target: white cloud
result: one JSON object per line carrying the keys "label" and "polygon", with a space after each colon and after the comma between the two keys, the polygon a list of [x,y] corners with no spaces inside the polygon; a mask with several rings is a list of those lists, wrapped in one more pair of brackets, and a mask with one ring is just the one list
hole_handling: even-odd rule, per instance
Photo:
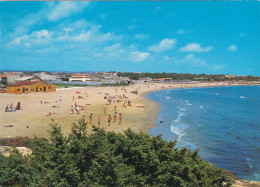
{"label": "white cloud", "polygon": [[77,12],[78,12],[82,11],[84,7],[88,6],[90,3],[89,1],[81,2],[63,1],[64,2],[59,2],[57,5],[52,8],[47,17],[50,21],[56,21],[62,19],[71,15]]}
{"label": "white cloud", "polygon": [[237,51],[237,46],[233,44],[229,46],[228,49],[228,50],[233,52],[236,51]]}
{"label": "white cloud", "polygon": [[75,30],[72,28],[64,28],[64,31],[67,32],[73,32]]}
{"label": "white cloud", "polygon": [[121,46],[121,44],[120,43],[116,43],[110,46],[105,47],[104,50],[105,51],[111,51],[118,50]]}
{"label": "white cloud", "polygon": [[77,21],[76,21],[71,24],[70,26],[75,29],[85,29],[89,27],[91,25],[84,20],[82,19]]}
{"label": "white cloud", "polygon": [[163,58],[164,61],[169,62],[175,62],[176,58],[174,57],[170,57],[167,55],[166,54]]}
{"label": "white cloud", "polygon": [[24,35],[20,37],[18,37],[14,39],[8,44],[7,43],[7,47],[10,47],[15,45],[19,45],[23,43],[26,47],[30,47],[32,44],[37,45],[44,45],[48,44],[50,39],[53,34],[54,33],[51,33],[47,30],[44,29],[39,31],[34,31],[32,34],[28,35]]}
{"label": "white cloud", "polygon": [[135,62],[140,62],[145,60],[150,54],[147,52],[142,52],[136,51],[131,53],[132,55],[132,60]]}
{"label": "white cloud", "polygon": [[53,34],[48,31],[44,29],[40,31],[37,31],[33,32],[33,36],[34,35],[38,38],[44,38],[44,37],[48,38],[52,37],[50,36]]}
{"label": "white cloud", "polygon": [[150,38],[149,37],[149,35],[145,34],[136,34],[134,37],[134,39],[143,40]]}
{"label": "white cloud", "polygon": [[[20,36],[26,34],[30,30],[31,26],[36,25],[41,25],[43,22],[47,20],[52,21],[56,21],[81,11],[91,3],[92,2],[86,1],[88,2],[76,2],[66,1],[64,2],[49,2],[43,3],[43,8],[41,9],[37,12],[27,14],[22,18],[18,20],[17,21],[15,26],[13,32],[10,33],[9,36],[14,37]],[[79,22],[78,23],[78,24],[81,28],[85,26],[86,28],[87,24],[83,21]],[[76,30],[76,26],[75,24],[75,28]]]}
{"label": "white cloud", "polygon": [[148,48],[148,50],[152,51],[159,52],[165,51],[171,49],[175,46],[176,42],[176,39],[173,39],[167,38],[162,40],[160,40],[162,41],[158,44],[153,45]]}
{"label": "white cloud", "polygon": [[179,49],[179,51],[184,52],[198,52],[196,53],[203,52],[208,52],[212,50],[213,48],[212,46],[206,47],[201,47],[200,44],[196,43],[191,43],[187,45],[186,46]]}
{"label": "white cloud", "polygon": [[185,34],[187,32],[185,30],[181,29],[180,29],[175,33],[178,34]]}
{"label": "white cloud", "polygon": [[165,56],[164,59],[165,61],[170,62],[177,64],[184,64],[195,67],[201,68],[205,68],[210,69],[215,71],[220,70],[226,67],[222,64],[208,64],[204,59],[196,57],[195,56],[194,54],[189,54],[180,59],[175,59],[174,57],[170,58],[171,57]]}
{"label": "white cloud", "polygon": [[189,64],[196,67],[202,67],[207,66],[207,64],[205,60],[200,58],[195,57],[195,55],[193,54],[189,54],[185,56],[181,59],[177,59],[173,62],[177,64]]}

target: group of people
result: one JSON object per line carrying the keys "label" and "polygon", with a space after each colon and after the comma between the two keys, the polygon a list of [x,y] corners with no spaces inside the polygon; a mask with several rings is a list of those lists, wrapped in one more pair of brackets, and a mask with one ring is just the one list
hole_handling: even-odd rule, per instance
{"label": "group of people", "polygon": [[[117,116],[117,112],[115,112],[113,118],[113,124],[116,124],[117,120],[118,117],[118,126],[119,125],[123,124],[122,123],[122,115],[123,114],[119,113],[119,116]],[[112,118],[110,114],[108,117],[108,126],[111,126],[112,120]],[[91,113],[89,117],[89,124],[92,124],[93,117],[94,117],[92,113]],[[101,124],[101,119],[99,116],[97,119],[97,125],[100,126]],[[83,117],[81,119],[85,121],[86,115],[83,115]]]}
{"label": "group of people", "polygon": [[80,109],[79,105],[77,105],[76,101],[73,108],[73,105],[71,105],[71,114],[74,114],[74,108],[76,112],[78,115],[80,110]]}
{"label": "group of people", "polygon": [[21,104],[19,100],[17,104],[14,108],[13,103],[12,103],[9,105],[8,103],[5,109],[5,112],[12,112],[17,110],[21,110]]}
{"label": "group of people", "polygon": [[[118,125],[121,125],[122,123],[122,115],[123,114],[119,113],[119,118]],[[112,118],[110,114],[108,117],[108,126],[112,126],[111,125]],[[113,118],[114,116],[114,120],[113,123],[115,124],[117,120],[117,112],[115,112]]]}

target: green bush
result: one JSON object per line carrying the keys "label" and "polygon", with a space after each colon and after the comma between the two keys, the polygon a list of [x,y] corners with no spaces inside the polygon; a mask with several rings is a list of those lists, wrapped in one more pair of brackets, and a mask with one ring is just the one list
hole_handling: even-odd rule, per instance
{"label": "green bush", "polygon": [[93,133],[87,133],[87,124],[82,120],[77,124],[72,124],[72,129],[70,135],[66,138],[61,131],[61,127],[57,124],[51,124],[50,136],[49,140],[34,137],[30,144],[32,151],[32,155],[22,157],[17,151],[9,157],[0,156],[0,185],[12,185],[31,186],[35,185],[60,186],[95,186],[99,185],[112,186],[188,186],[192,187],[201,186],[230,186],[230,183],[221,170],[202,160],[198,155],[198,151],[192,152],[185,148],[179,150],[175,147],[176,141],[166,142],[159,136],[154,137],[141,133],[137,134],[129,129],[123,133],[107,132],[94,126],[92,128]]}

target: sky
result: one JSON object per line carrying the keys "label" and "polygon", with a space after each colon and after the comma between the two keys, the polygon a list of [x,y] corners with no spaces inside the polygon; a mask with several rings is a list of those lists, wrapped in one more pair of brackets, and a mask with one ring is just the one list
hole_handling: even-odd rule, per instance
{"label": "sky", "polygon": [[0,2],[0,70],[54,71],[73,71],[77,72],[92,71],[150,72],[200,73],[213,74],[260,75],[260,1],[230,2],[209,2],[153,1],[147,2],[143,1],[121,2],[116,1],[104,2],[63,1],[65,2]]}

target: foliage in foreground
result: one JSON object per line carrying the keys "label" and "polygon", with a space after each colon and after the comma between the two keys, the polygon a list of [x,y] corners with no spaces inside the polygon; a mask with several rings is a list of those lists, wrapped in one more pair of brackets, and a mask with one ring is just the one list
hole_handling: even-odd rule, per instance
{"label": "foliage in foreground", "polygon": [[199,158],[198,151],[192,152],[185,148],[179,150],[175,148],[176,142],[166,142],[160,136],[154,137],[140,133],[141,134],[134,133],[129,129],[122,134],[113,132],[106,132],[99,128],[93,127],[93,133],[88,134],[86,130],[86,123],[80,120],[79,124],[72,124],[72,130],[69,136],[65,137],[61,132],[61,127],[56,124],[51,124],[50,137],[49,141],[35,137],[30,146],[33,152],[31,156],[22,157],[17,151],[9,157],[0,156],[0,185],[12,185],[31,186],[37,184],[51,186],[93,186],[97,185],[120,186],[214,186],[223,186],[224,182],[228,183],[221,170]]}

